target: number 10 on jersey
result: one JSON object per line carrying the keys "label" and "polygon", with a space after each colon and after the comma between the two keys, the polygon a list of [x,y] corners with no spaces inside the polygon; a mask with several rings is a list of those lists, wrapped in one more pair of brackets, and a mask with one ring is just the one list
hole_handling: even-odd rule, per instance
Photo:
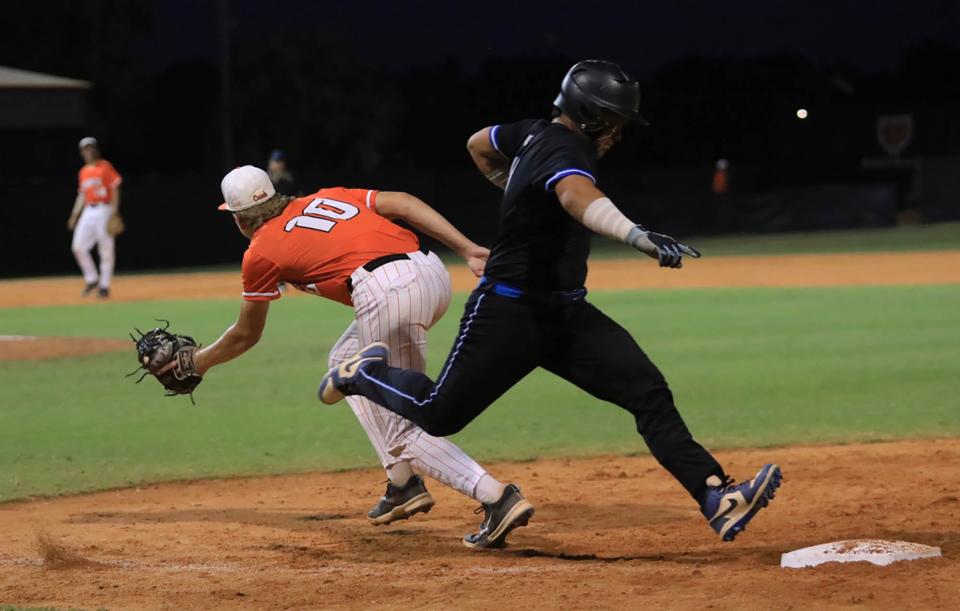
{"label": "number 10 on jersey", "polygon": [[358,208],[348,203],[330,199],[317,198],[311,201],[304,209],[302,214],[289,220],[285,226],[285,231],[289,232],[298,227],[326,232],[330,232],[338,221],[348,220],[360,213]]}

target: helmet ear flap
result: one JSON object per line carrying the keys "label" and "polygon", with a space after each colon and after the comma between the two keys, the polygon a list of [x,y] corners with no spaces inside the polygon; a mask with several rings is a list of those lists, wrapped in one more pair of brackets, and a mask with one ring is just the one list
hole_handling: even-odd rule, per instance
{"label": "helmet ear flap", "polygon": [[579,126],[582,131],[588,135],[593,135],[603,130],[605,125],[602,115],[599,108],[585,104],[581,104],[580,112],[581,120]]}
{"label": "helmet ear flap", "polygon": [[604,122],[600,112],[601,109],[587,99],[580,90],[579,86],[573,78],[568,76],[563,83],[560,93],[554,101],[555,115],[563,114],[571,118],[585,134],[593,134],[602,130],[604,126]]}

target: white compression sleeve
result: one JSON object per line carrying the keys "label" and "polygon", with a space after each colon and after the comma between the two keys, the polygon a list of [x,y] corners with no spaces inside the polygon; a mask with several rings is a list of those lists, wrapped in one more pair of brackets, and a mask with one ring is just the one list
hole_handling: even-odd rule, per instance
{"label": "white compression sleeve", "polygon": [[593,201],[587,207],[583,216],[582,222],[586,227],[599,234],[625,243],[644,252],[654,252],[657,248],[647,237],[647,232],[629,219],[616,207],[610,199],[604,197]]}
{"label": "white compression sleeve", "polygon": [[625,243],[630,230],[637,225],[626,217],[609,198],[604,197],[595,200],[589,204],[584,212],[582,222],[586,227],[599,234]]}

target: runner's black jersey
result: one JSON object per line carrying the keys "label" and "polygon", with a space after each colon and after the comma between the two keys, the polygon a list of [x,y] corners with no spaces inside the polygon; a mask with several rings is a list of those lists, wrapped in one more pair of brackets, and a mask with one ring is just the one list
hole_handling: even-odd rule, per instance
{"label": "runner's black jersey", "polygon": [[591,232],[567,213],[561,205],[554,189],[561,178],[577,173],[596,183],[597,156],[593,144],[584,136],[559,123],[542,120],[524,120],[514,123],[493,126],[490,131],[491,145],[511,163],[509,177],[500,208],[500,227],[484,272],[488,278],[527,289],[544,290],[568,290],[582,287],[586,278]]}

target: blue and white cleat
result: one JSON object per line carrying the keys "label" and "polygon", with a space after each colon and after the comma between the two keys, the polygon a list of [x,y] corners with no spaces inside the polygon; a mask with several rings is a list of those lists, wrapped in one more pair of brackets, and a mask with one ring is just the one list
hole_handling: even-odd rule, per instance
{"label": "blue and white cleat", "polygon": [[378,361],[387,361],[389,354],[389,349],[387,345],[381,342],[376,342],[370,344],[354,355],[328,371],[321,379],[318,390],[318,397],[323,403],[333,404],[343,399],[345,395],[350,394],[349,387],[355,383],[364,365]]}
{"label": "blue and white cleat", "polygon": [[711,476],[719,482],[710,489],[701,510],[711,526],[721,537],[723,541],[732,541],[745,527],[761,508],[766,507],[774,497],[777,489],[781,485],[782,474],[778,464],[768,464],[763,466],[753,479],[734,485],[730,482],[720,482],[716,476]]}

